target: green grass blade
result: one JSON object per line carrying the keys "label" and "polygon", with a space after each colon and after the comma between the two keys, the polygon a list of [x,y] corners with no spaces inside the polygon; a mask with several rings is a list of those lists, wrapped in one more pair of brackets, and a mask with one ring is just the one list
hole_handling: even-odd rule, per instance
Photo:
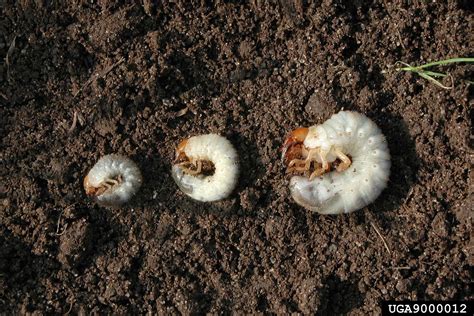
{"label": "green grass blade", "polygon": [[445,86],[439,81],[430,76],[423,72],[417,72],[420,76],[430,81],[440,87],[444,89],[450,89],[454,88],[452,86],[450,87]]}
{"label": "green grass blade", "polygon": [[474,58],[467,57],[465,58],[454,58],[438,61],[433,62],[418,66],[417,66],[414,68],[421,69],[439,65],[444,65],[452,63],[462,63],[460,62],[469,63],[474,63]]}
{"label": "green grass blade", "polygon": [[[430,67],[445,65],[453,63],[474,63],[474,58],[470,57],[462,57],[460,58],[454,58],[438,61],[433,62],[418,66],[412,66],[409,64],[398,60],[395,64],[400,64],[406,67],[396,68],[397,71],[407,71],[412,72],[417,74],[423,78],[430,81],[440,87],[444,89],[453,89],[454,83],[452,76],[448,74],[426,70],[423,69]],[[448,87],[443,84],[438,80],[434,78],[444,78],[448,76],[451,78],[452,85]],[[472,84],[472,81],[468,81],[468,83]]]}
{"label": "green grass blade", "polygon": [[400,64],[404,65],[405,67],[400,68],[396,68],[397,71],[415,71],[416,69],[416,68],[412,66],[407,63],[401,61],[397,61],[395,64],[395,65]]}
{"label": "green grass blade", "polygon": [[429,76],[434,77],[438,77],[443,78],[447,76],[447,74],[435,72],[429,71],[417,71],[417,73],[420,73],[421,72]]}

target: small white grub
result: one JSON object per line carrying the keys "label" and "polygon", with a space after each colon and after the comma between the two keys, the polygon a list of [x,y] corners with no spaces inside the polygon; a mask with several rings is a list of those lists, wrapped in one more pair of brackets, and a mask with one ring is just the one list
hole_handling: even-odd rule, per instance
{"label": "small white grub", "polygon": [[114,154],[103,156],[95,165],[94,165],[85,178],[83,183],[86,194],[95,198],[99,204],[110,206],[118,206],[128,201],[138,190],[142,183],[142,176],[140,170],[133,161],[126,157]]}
{"label": "small white grub", "polygon": [[390,156],[385,137],[375,123],[364,115],[357,112],[347,111],[340,111],[322,124],[306,128],[298,128],[288,136],[283,146],[282,159],[287,163],[289,172],[310,172],[310,177],[293,176],[290,181],[290,189],[292,197],[296,202],[309,210],[324,214],[333,214],[348,213],[359,209],[373,202],[387,185],[390,171]]}
{"label": "small white grub", "polygon": [[[172,168],[172,174],[173,178],[181,190],[186,194],[192,198],[200,201],[207,202],[220,200],[226,198],[234,189],[236,185],[238,177],[238,156],[236,151],[230,142],[224,137],[214,134],[206,134],[192,137],[181,142],[177,147],[175,163]],[[203,162],[211,162],[215,171],[210,175],[203,174]]]}

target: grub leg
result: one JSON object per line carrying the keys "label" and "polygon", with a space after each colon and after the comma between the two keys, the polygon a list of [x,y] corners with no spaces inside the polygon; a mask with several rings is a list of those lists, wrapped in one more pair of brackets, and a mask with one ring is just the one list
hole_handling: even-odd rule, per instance
{"label": "grub leg", "polygon": [[309,165],[307,168],[307,160],[305,159],[294,159],[289,162],[287,172],[288,173],[295,171],[303,172],[308,170],[309,169]]}
{"label": "grub leg", "polygon": [[329,171],[330,167],[328,162],[326,158],[326,153],[322,153],[318,154],[320,155],[321,162],[323,171],[325,172]]}
{"label": "grub leg", "polygon": [[318,153],[318,149],[312,149],[307,151],[305,149],[304,155],[306,155],[306,159],[294,159],[289,163],[287,172],[296,171],[305,172],[311,169],[311,163],[316,160],[315,158]]}
{"label": "grub leg", "polygon": [[321,162],[321,167],[316,169],[310,176],[309,181],[313,180],[314,178],[322,175],[328,171],[329,171],[330,167],[328,162],[326,158],[326,154],[319,151],[315,152],[319,157]]}
{"label": "grub leg", "polygon": [[[186,162],[179,163],[179,165],[183,171],[185,173],[191,175],[196,175],[202,172],[202,162],[198,160],[197,162],[186,161]],[[193,167],[196,167],[196,169],[191,168]]]}
{"label": "grub leg", "polygon": [[318,168],[312,173],[311,174],[309,178],[310,182],[311,181],[315,178],[324,174],[325,172],[323,168],[321,167],[322,168]]}
{"label": "grub leg", "polygon": [[122,181],[122,176],[120,175],[116,178],[118,179],[108,178],[106,179],[102,182],[101,183],[96,192],[95,195],[100,195],[109,190],[113,187],[120,184]]}
{"label": "grub leg", "polygon": [[337,167],[336,170],[339,172],[341,172],[347,169],[348,169],[351,164],[351,162],[350,158],[341,151],[338,149],[336,149],[335,152],[336,156],[342,161]]}

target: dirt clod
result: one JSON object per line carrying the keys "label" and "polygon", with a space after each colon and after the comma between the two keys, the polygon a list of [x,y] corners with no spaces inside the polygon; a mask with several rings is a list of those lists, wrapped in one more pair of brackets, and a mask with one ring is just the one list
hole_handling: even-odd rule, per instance
{"label": "dirt clod", "polygon": [[60,236],[60,241],[58,259],[64,265],[73,267],[79,264],[86,259],[92,247],[92,233],[90,225],[88,224],[86,220],[78,220],[65,229],[65,231]]}

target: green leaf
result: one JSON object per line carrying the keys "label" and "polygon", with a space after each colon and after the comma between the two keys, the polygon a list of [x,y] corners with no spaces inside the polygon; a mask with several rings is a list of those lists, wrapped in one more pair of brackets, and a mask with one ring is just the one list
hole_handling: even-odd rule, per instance
{"label": "green leaf", "polygon": [[439,81],[430,76],[423,72],[418,72],[419,75],[424,78],[430,81],[440,87],[444,89],[448,89],[448,90],[453,88],[452,86],[450,87],[445,86]]}
{"label": "green leaf", "polygon": [[438,61],[429,63],[423,65],[417,66],[414,68],[421,69],[439,65],[444,65],[452,63],[459,63],[463,62],[468,63],[474,63],[474,58],[468,58],[470,57],[464,58],[455,58]]}
{"label": "green leaf", "polygon": [[[474,58],[470,57],[462,57],[458,58],[454,58],[438,61],[433,62],[418,66],[412,66],[409,64],[398,60],[395,64],[401,64],[406,67],[396,68],[397,71],[406,71],[413,72],[417,74],[423,78],[428,80],[440,87],[444,89],[452,89],[454,84],[449,87],[444,85],[439,81],[434,78],[443,78],[449,76],[448,74],[425,70],[424,69],[429,67],[436,66],[445,65],[453,63],[474,63]],[[466,81],[471,84],[473,81]],[[450,75],[452,83],[453,81]]]}
{"label": "green leaf", "polygon": [[440,77],[442,78],[447,76],[447,74],[434,72],[430,71],[419,71],[416,73],[421,73],[421,72],[429,76],[436,77]]}

